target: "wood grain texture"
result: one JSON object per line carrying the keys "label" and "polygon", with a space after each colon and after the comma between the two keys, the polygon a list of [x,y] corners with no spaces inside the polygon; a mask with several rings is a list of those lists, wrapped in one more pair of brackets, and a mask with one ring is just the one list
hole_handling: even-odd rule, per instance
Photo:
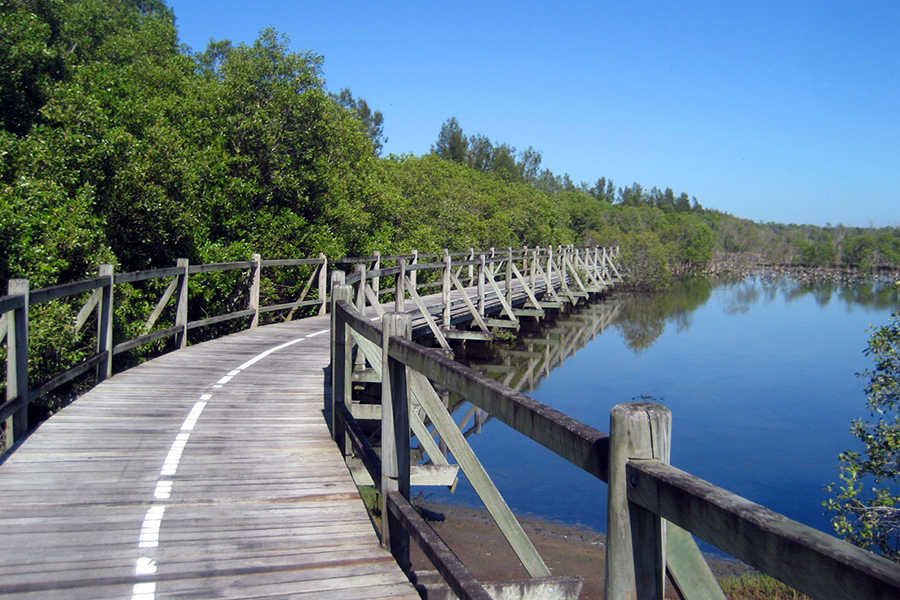
{"label": "wood grain texture", "polygon": [[[48,420],[0,467],[0,596],[7,598],[131,598],[137,584],[155,583],[155,598],[256,598],[260,597],[417,598],[416,592],[389,553],[381,548],[353,481],[323,417],[329,349],[328,318],[319,317],[279,325],[265,326],[181,350],[112,377]],[[189,433],[172,476],[160,475],[171,457],[177,435]],[[196,406],[208,394],[205,405],[189,431],[182,430]],[[139,547],[144,534],[159,534],[156,547]],[[147,511],[165,509],[155,531]],[[263,353],[299,339],[249,364]]]}

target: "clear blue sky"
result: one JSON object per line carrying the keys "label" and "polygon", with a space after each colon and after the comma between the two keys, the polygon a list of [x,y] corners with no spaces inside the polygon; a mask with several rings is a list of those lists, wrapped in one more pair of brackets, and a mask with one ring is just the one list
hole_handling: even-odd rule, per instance
{"label": "clear blue sky", "polygon": [[386,153],[427,153],[446,119],[455,116],[467,134],[483,134],[521,149],[531,146],[543,153],[543,165],[578,182],[605,176],[621,186],[635,182],[695,195],[703,205],[761,222],[900,226],[900,1],[787,1],[557,2],[408,2],[171,0],[182,42],[199,51],[212,39],[252,43],[261,29],[271,26],[289,37],[293,50],[311,50],[323,56],[328,90],[347,88],[385,114]]}

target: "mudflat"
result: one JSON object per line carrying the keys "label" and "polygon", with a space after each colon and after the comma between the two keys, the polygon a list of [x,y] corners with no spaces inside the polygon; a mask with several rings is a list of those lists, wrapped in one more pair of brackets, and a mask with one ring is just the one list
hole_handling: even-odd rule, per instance
{"label": "mudflat", "polygon": [[[419,499],[414,504],[445,517],[443,521],[432,521],[430,524],[480,581],[501,581],[527,579],[528,575],[503,537],[499,529],[485,510],[433,503]],[[605,535],[590,528],[531,518],[518,517],[525,531],[552,572],[554,576],[580,576],[584,581],[581,600],[603,599],[605,576]],[[707,557],[713,572],[720,578],[746,573],[752,570],[746,565],[737,561]],[[433,570],[431,564],[413,543],[412,559],[415,570]],[[669,597],[676,598],[673,592]]]}

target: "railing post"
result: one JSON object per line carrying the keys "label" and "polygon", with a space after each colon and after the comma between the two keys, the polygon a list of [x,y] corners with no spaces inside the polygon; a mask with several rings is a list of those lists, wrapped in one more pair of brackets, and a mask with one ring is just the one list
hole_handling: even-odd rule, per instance
{"label": "railing post", "polygon": [[253,265],[251,268],[251,282],[248,306],[249,309],[254,311],[249,328],[254,328],[258,326],[259,322],[259,303],[260,289],[261,267],[261,255],[257,253],[253,253],[251,259]]}
{"label": "railing post", "polygon": [[611,600],[662,600],[664,596],[666,563],[665,558],[666,537],[665,523],[659,516],[627,500],[628,487],[632,485],[626,478],[626,465],[630,460],[655,459],[665,463],[669,463],[671,434],[671,410],[658,404],[637,402],[617,405],[612,409],[610,421],[609,489],[607,544],[606,599]]}
{"label": "railing post", "polygon": [[405,365],[389,356],[390,336],[399,336],[409,339],[411,335],[411,319],[408,313],[385,313],[382,318],[383,339],[382,346],[382,446],[381,450],[382,468],[381,489],[383,524],[384,529],[382,543],[390,548],[392,554],[404,571],[409,569],[409,534],[387,508],[387,494],[392,491],[398,491],[408,500],[410,495],[410,449],[408,385]]}
{"label": "railing post", "polygon": [[[468,286],[472,286],[475,282],[474,277],[474,264],[469,264],[467,269],[468,281]],[[475,251],[473,247],[469,247],[469,252],[468,261],[474,261],[475,255]]]}
{"label": "railing post", "polygon": [[183,329],[176,336],[176,344],[179,349],[187,347],[188,319],[188,287],[189,261],[185,258],[178,258],[176,266],[183,269],[182,273],[178,275],[178,280],[176,318],[175,325]]}
{"label": "railing post", "polygon": [[352,303],[352,287],[344,284],[346,275],[341,271],[333,271],[332,276],[331,317],[331,364],[332,386],[332,434],[333,438],[343,450],[344,436],[343,428],[338,425],[343,422],[340,415],[339,403],[346,405],[352,389],[352,357],[348,347],[348,333],[346,329],[346,323],[335,308],[336,302],[341,301]]}
{"label": "railing post", "polygon": [[361,314],[365,314],[366,299],[365,295],[366,277],[366,266],[363,262],[356,265],[356,270],[359,274],[359,278],[356,297],[356,308]]}
{"label": "railing post", "polygon": [[[417,285],[417,270],[411,270],[409,276],[410,282],[413,288],[415,289]],[[411,265],[418,265],[418,250],[413,249],[412,252],[412,256]]]}
{"label": "railing post", "polygon": [[512,306],[512,267],[513,254],[512,253],[512,248],[510,247],[507,252],[507,259],[505,279],[507,303]]}
{"label": "railing post", "polygon": [[485,316],[485,280],[486,258],[483,252],[479,254],[478,278],[477,283],[478,307],[478,311],[481,316]]}
{"label": "railing post", "polygon": [[406,261],[402,258],[397,259],[397,265],[400,271],[396,277],[395,294],[395,312],[405,312],[405,288],[406,266]]}
{"label": "railing post", "polygon": [[[380,298],[380,277],[371,277],[372,287],[376,298]],[[373,270],[381,270],[381,254],[379,250],[375,250],[373,254],[375,261],[373,266]]]}
{"label": "railing post", "polygon": [[[29,372],[29,279],[13,279],[8,282],[8,295],[13,296],[23,296],[23,306],[10,312],[7,330],[7,377],[6,402],[18,398],[22,406],[12,415],[12,439],[7,438],[7,448],[11,447],[16,441],[24,437],[28,431],[28,414],[27,410],[29,390],[28,376]],[[11,433],[7,429],[7,437]]]}
{"label": "railing post", "polygon": [[442,284],[442,299],[443,311],[442,315],[443,319],[442,321],[444,329],[449,329],[451,325],[451,303],[450,299],[451,293],[451,276],[452,260],[448,249],[444,249],[443,259],[444,265]]}
{"label": "railing post", "polygon": [[323,253],[319,253],[319,259],[323,261],[319,268],[318,281],[318,298],[321,303],[318,314],[321,316],[326,314],[328,307],[327,286],[328,280],[327,275],[328,263],[327,256]]}
{"label": "railing post", "polygon": [[103,381],[112,375],[112,368],[113,358],[112,354],[113,342],[113,298],[114,276],[114,266],[110,264],[99,265],[98,273],[99,277],[105,277],[109,280],[102,286],[101,298],[97,308],[98,312],[97,353],[106,352],[105,356],[97,366],[96,375],[98,383]]}

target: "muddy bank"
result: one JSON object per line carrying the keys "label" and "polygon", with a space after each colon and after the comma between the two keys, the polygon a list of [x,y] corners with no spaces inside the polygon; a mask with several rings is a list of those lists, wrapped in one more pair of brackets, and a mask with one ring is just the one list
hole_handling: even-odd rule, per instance
{"label": "muddy bank", "polygon": [[[486,511],[415,500],[415,504],[445,516],[445,521],[430,523],[438,533],[480,581],[495,581],[528,579],[527,573],[521,565]],[[520,517],[524,529],[555,576],[578,576],[585,579],[581,599],[604,599],[605,547],[605,535],[589,528]],[[752,570],[741,562],[710,558],[711,569],[720,577],[744,573]],[[429,570],[433,568],[424,556],[415,547],[412,558],[416,570]]]}

